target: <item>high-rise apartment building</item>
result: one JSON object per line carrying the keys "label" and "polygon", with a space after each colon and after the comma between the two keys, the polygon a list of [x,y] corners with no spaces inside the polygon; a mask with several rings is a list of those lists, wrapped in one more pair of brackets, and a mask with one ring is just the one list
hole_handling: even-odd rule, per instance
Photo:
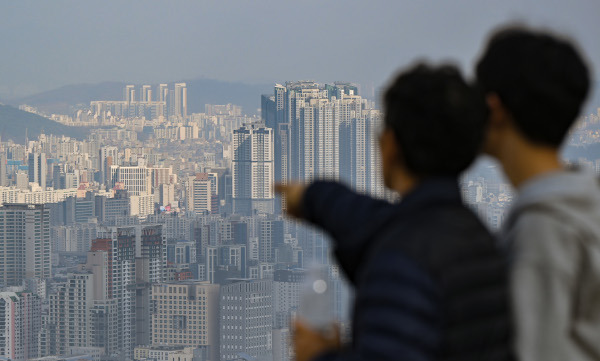
{"label": "high-rise apartment building", "polygon": [[186,202],[187,210],[198,213],[211,212],[212,208],[212,191],[211,182],[207,173],[199,173],[194,176],[188,177],[186,184]]}
{"label": "high-rise apartment building", "polygon": [[118,343],[117,347],[123,355],[132,355],[134,347],[138,340],[149,340],[148,331],[149,327],[150,309],[149,289],[150,284],[163,282],[166,268],[166,239],[162,236],[162,225],[138,225],[129,227],[103,227],[98,230],[99,239],[92,241],[92,252],[105,252],[107,261],[106,284],[107,299],[116,299]]}
{"label": "high-rise apartment building", "polygon": [[90,250],[91,244],[91,240],[97,238],[96,235],[97,223],[93,222],[88,223],[79,223],[69,226],[51,226],[51,247],[54,253],[59,252],[71,252],[84,253]]}
{"label": "high-rise apartment building", "polygon": [[38,336],[41,326],[41,300],[37,295],[25,292],[0,292],[0,358],[5,358],[16,361],[23,361],[38,357]]}
{"label": "high-rise apartment building", "polygon": [[57,291],[49,296],[49,302],[48,312],[45,316],[42,329],[39,335],[39,356],[60,355],[69,355],[83,349],[92,349],[101,354],[108,355],[119,354],[118,339],[117,304],[116,300],[107,298],[107,285],[106,280],[107,262],[106,255],[101,252],[90,252],[86,268],[88,272],[83,272],[68,274],[65,282],[58,286]]}
{"label": "high-rise apartment building", "polygon": [[105,355],[113,355],[119,353],[118,344],[119,346],[118,333],[119,324],[117,319],[118,315],[118,300],[114,299],[99,299],[94,301],[89,315],[90,335],[90,347],[103,349]]}
{"label": "high-rise apartment building", "polygon": [[139,225],[131,227],[103,227],[98,233],[101,238],[94,240],[82,273],[70,274],[65,284],[59,287],[58,291],[50,296],[50,308],[40,340],[40,350],[43,355],[66,355],[74,348],[91,348],[100,349],[105,355],[117,355],[123,358],[131,357],[135,344],[148,344],[150,340],[150,284],[164,282],[166,262],[166,244],[162,234],[162,225]]}
{"label": "high-rise apartment building", "polygon": [[274,318],[273,323],[273,354],[274,360],[288,361],[293,360],[293,351],[290,342],[290,329],[292,317],[296,315],[299,304],[301,291],[304,285],[306,275],[306,271],[302,269],[295,269],[293,270],[275,270],[273,277],[273,314]]}
{"label": "high-rise apartment building", "polygon": [[275,248],[283,243],[284,239],[284,223],[282,219],[266,219],[258,221],[259,239],[259,261],[272,263],[275,259]]}
{"label": "high-rise apartment building", "polygon": [[74,273],[67,276],[66,282],[59,286],[57,292],[49,295],[49,307],[47,317],[44,321],[44,327],[40,337],[40,352],[42,356],[53,355],[67,355],[72,347],[88,347],[91,343],[90,311],[95,297],[94,292],[94,275],[89,273]]}
{"label": "high-rise apartment building", "polygon": [[151,194],[151,179],[149,169],[144,166],[116,166],[112,165],[110,168],[112,182],[110,187],[114,187],[118,183],[122,183],[125,190],[127,190],[130,195],[140,195]]}
{"label": "high-rise apartment building", "polygon": [[[262,118],[268,126],[275,127],[274,158],[276,169],[275,180],[285,183],[289,180],[308,182],[318,179],[329,179],[342,181],[358,191],[381,197],[385,196],[375,135],[381,121],[380,112],[374,108],[374,104],[358,95],[358,87],[352,84],[339,82],[323,85],[310,81],[298,81],[275,86],[273,95],[262,96]],[[307,260],[325,264],[329,262],[329,246],[323,234],[299,226],[297,239]],[[282,210],[286,209],[285,198],[280,203]],[[267,245],[259,242],[259,246],[266,250]]]}
{"label": "high-rise apartment building", "polygon": [[7,159],[6,155],[3,151],[0,155],[0,186],[4,187],[9,185],[8,180],[7,163]]}
{"label": "high-rise apartment building", "polygon": [[25,278],[47,279],[51,277],[51,249],[49,211],[44,205],[6,204],[0,207],[0,283],[6,286],[20,286]]}
{"label": "high-rise apartment building", "polygon": [[222,360],[235,360],[241,352],[260,359],[272,357],[272,337],[273,319],[272,308],[273,304],[272,281],[266,280],[232,280],[232,283],[221,286],[220,305],[221,312],[220,319],[220,347]]}
{"label": "high-rise apartment building", "polygon": [[188,113],[187,112],[187,87],[186,83],[175,83],[174,88],[174,116],[177,117],[186,118]]}
{"label": "high-rise apartment building", "polygon": [[183,282],[158,284],[152,285],[152,303],[153,307],[152,318],[152,345],[181,346],[208,347],[211,361],[219,361],[219,285],[198,281],[187,281]]}
{"label": "high-rise apartment building", "polygon": [[28,172],[29,182],[37,183],[42,189],[46,189],[47,173],[47,168],[46,153],[30,153],[28,157]]}
{"label": "high-rise apartment building", "polygon": [[298,269],[298,270],[274,270],[273,295],[274,329],[289,328],[290,326],[291,316],[296,312],[299,305],[300,294],[306,275],[306,271]]}
{"label": "high-rise apartment building", "polygon": [[157,95],[158,99],[157,100],[161,102],[165,102],[167,101],[168,93],[168,84],[159,84],[157,90]]}
{"label": "high-rise apartment building", "polygon": [[245,125],[233,132],[233,159],[232,170],[233,192],[233,209],[235,213],[250,215],[255,211],[267,213],[274,213],[274,195],[272,187],[274,179],[273,131],[269,128],[252,125]]}
{"label": "high-rise apartment building", "polygon": [[358,87],[352,84],[339,82],[323,85],[310,81],[288,82],[285,86],[277,84],[274,88],[274,95],[262,97],[262,117],[268,126],[275,127],[275,157],[276,170],[275,179],[284,183],[289,179],[309,182],[315,179],[332,179],[341,180],[360,191],[383,197],[383,185],[380,176],[380,162],[376,149],[375,132],[381,121],[380,113],[372,103],[358,95]]}
{"label": "high-rise apartment building", "polygon": [[114,146],[105,146],[100,148],[99,153],[99,160],[100,180],[101,184],[105,184],[110,186],[111,174],[111,166],[117,165],[118,155],[118,148]]}
{"label": "high-rise apartment building", "polygon": [[143,85],[142,88],[142,92],[141,101],[144,102],[151,102],[152,100],[152,90],[150,85]]}
{"label": "high-rise apartment building", "polygon": [[133,85],[126,85],[126,86],[123,91],[123,98],[126,103],[127,103],[135,102],[135,86]]}

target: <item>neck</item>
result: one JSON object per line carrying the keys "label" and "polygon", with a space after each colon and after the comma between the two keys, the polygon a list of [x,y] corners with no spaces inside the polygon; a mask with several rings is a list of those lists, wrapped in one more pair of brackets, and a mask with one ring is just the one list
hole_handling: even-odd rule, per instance
{"label": "neck", "polygon": [[546,173],[557,171],[563,169],[558,152],[556,148],[546,146],[534,145],[524,142],[511,146],[507,146],[503,152],[497,156],[502,165],[506,174],[510,181],[516,188],[520,188],[521,185],[531,179]]}

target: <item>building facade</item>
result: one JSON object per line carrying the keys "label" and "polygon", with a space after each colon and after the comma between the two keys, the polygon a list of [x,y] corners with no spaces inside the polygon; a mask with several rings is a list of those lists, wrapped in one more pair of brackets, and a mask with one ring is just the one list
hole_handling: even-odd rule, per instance
{"label": "building facade", "polygon": [[38,356],[37,347],[38,334],[41,327],[41,300],[37,295],[24,292],[0,292],[0,357],[5,357],[12,360],[19,361],[24,361]]}
{"label": "building facade", "polygon": [[5,286],[20,286],[25,278],[47,279],[51,277],[51,248],[49,214],[48,208],[43,205],[11,204],[4,204],[0,209],[0,282]]}
{"label": "building facade", "polygon": [[152,318],[152,345],[208,347],[211,361],[219,361],[219,285],[198,281],[157,284],[152,286],[152,303],[153,307]]}
{"label": "building facade", "polygon": [[272,330],[273,326],[272,301],[272,281],[266,280],[240,280],[232,280],[232,282],[221,287],[220,304],[221,313],[220,320],[220,344],[222,360],[234,360],[244,353],[261,359],[272,357]]}
{"label": "building facade", "polygon": [[232,166],[233,212],[241,214],[250,215],[255,211],[266,213],[274,213],[274,195],[272,187],[274,178],[273,129],[260,126],[247,125],[233,131],[233,162]]}

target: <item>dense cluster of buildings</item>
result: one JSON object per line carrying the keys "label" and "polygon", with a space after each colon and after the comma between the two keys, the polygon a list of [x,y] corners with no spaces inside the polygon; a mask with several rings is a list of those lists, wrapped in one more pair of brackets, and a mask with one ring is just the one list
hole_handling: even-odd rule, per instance
{"label": "dense cluster of buildings", "polygon": [[[338,180],[363,193],[392,200],[395,196],[384,189],[374,136],[381,125],[381,115],[372,102],[360,97],[357,86],[347,83],[322,84],[304,81],[275,86],[272,93],[261,97],[261,118],[244,116],[237,105],[206,105],[205,113],[188,114],[186,84],[126,87],[122,101],[93,101],[88,110],[79,110],[74,117],[59,117],[66,123],[118,125],[93,129],[85,140],[45,134],[21,144],[8,140],[0,143],[0,360],[135,360],[166,361],[291,360],[290,323],[297,312],[306,268],[313,263],[323,266],[331,282],[335,317],[347,323],[349,292],[331,258],[326,235],[282,217],[286,200],[275,197],[272,182]],[[513,192],[492,165],[483,165],[465,173],[461,187],[465,201],[494,229],[501,227]],[[572,141],[595,139],[598,133],[598,117],[592,114],[573,132]],[[598,160],[587,165],[598,167]]]}
{"label": "dense cluster of buildings", "polygon": [[125,87],[122,101],[93,101],[88,110],[80,110],[72,117],[60,117],[61,122],[117,126],[93,129],[85,140],[45,134],[21,144],[9,140],[0,143],[0,358],[46,360],[81,359],[98,360],[291,360],[290,322],[296,313],[306,267],[315,262],[325,267],[334,290],[332,302],[338,319],[347,321],[348,291],[331,259],[325,235],[283,218],[281,200],[274,197],[273,181],[339,179],[364,192],[385,196],[378,174],[378,160],[371,139],[381,117],[371,102],[361,98],[355,85],[340,83],[328,86],[306,81],[275,86],[273,95],[262,96],[262,118],[244,116],[240,108],[233,105],[207,105],[204,113],[188,114],[186,85]]}

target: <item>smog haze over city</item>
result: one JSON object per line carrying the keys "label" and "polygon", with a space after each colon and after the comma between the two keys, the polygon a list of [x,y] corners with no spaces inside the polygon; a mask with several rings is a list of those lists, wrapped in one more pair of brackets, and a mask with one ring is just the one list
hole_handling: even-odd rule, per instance
{"label": "smog haze over city", "polygon": [[[326,278],[331,318],[349,330],[353,293],[334,260],[328,235],[286,216],[286,201],[273,192],[273,184],[320,179],[337,180],[362,193],[395,202],[399,196],[384,187],[376,138],[382,126],[381,92],[396,72],[418,61],[455,62],[469,78],[489,33],[499,25],[516,22],[557,31],[578,41],[592,71],[600,68],[600,4],[597,0],[558,1],[511,0],[501,1],[458,0],[445,2],[389,1],[126,1],[83,2],[54,0],[0,2],[0,326],[0,360],[187,361],[249,360],[264,361],[294,360],[290,340],[293,320],[301,311],[300,299],[311,269]],[[496,162],[481,159],[461,177],[461,193],[466,204],[495,232],[501,228],[514,195]],[[600,174],[600,95],[596,79],[594,89],[564,148],[564,159]]]}
{"label": "smog haze over city", "polygon": [[494,26],[513,20],[544,26],[572,35],[580,42],[594,68],[600,63],[600,44],[596,41],[598,2],[591,0],[568,2],[553,0],[545,2],[511,0],[502,2],[461,0],[433,5],[416,1],[340,2],[303,1],[294,3],[274,1],[217,3],[209,2],[181,2],[174,4],[158,1],[136,1],[76,2],[59,0],[50,2],[23,1],[3,3],[0,15],[0,28],[4,35],[1,43],[5,54],[0,71],[0,99],[25,96],[66,85],[110,81],[151,84],[202,77],[226,81],[265,84],[296,79],[313,79],[322,81],[349,80],[378,88],[401,66],[409,64],[417,58],[456,60],[466,69],[472,65],[486,36]]}

